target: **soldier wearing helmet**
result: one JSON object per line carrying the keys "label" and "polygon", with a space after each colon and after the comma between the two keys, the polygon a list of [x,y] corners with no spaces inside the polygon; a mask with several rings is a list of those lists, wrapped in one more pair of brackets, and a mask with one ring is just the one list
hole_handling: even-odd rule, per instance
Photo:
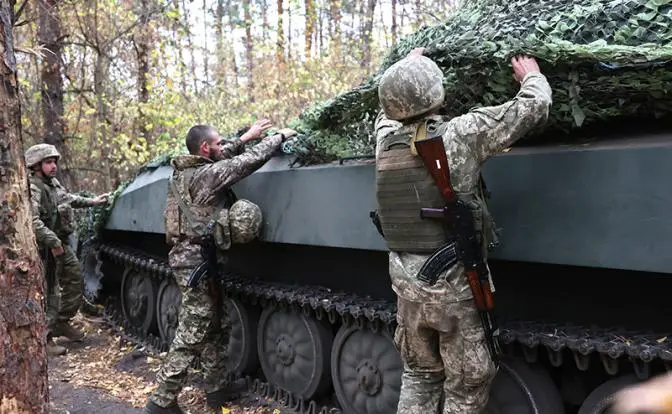
{"label": "soldier wearing helmet", "polygon": [[[262,214],[260,208],[250,201],[242,199],[236,201],[230,187],[263,166],[280,146],[283,141],[297,133],[290,129],[282,129],[277,134],[267,136],[254,146],[245,151],[246,143],[260,138],[271,125],[270,121],[260,120],[238,139],[226,142],[212,126],[198,125],[191,128],[187,135],[186,144],[190,154],[176,157],[172,162],[173,172],[169,182],[169,190],[165,214],[166,239],[171,248],[169,255],[169,263],[173,271],[173,276],[181,292],[181,305],[180,316],[171,347],[157,376],[158,386],[147,402],[144,413],[183,413],[176,400],[186,382],[188,369],[195,358],[199,355],[205,378],[206,403],[217,412],[221,412],[221,407],[244,389],[244,383],[230,384],[227,378],[227,353],[230,329],[229,318],[221,304],[217,286],[212,275],[201,276],[204,268],[209,273],[214,273],[213,261],[226,262],[225,251],[237,244],[248,243],[258,237],[262,224]],[[216,255],[211,253],[216,246]]]}
{"label": "soldier wearing helmet", "polygon": [[[45,290],[47,294],[47,317],[48,329],[47,350],[50,355],[62,355],[66,349],[53,343],[53,337],[64,336],[77,342],[82,339],[83,334],[70,325],[70,320],[77,312],[81,303],[83,281],[79,262],[66,241],[74,230],[74,218],[72,209],[94,206],[105,203],[108,198],[107,194],[94,198],[88,198],[69,193],[55,177],[61,156],[53,145],[45,144],[31,146],[25,153],[25,163],[30,172],[30,185],[33,225],[41,256],[45,263],[51,254],[61,271],[55,275],[54,285]],[[48,272],[55,269],[44,269]]]}
{"label": "soldier wearing helmet", "polygon": [[458,261],[441,274],[437,282],[431,286],[417,279],[418,271],[434,252],[447,241],[442,222],[422,220],[419,213],[422,207],[444,207],[443,199],[432,178],[415,152],[414,141],[441,136],[446,150],[452,184],[459,197],[471,208],[484,259],[489,246],[496,240],[493,221],[488,213],[480,178],[480,167],[488,158],[510,146],[533,128],[545,124],[552,101],[551,88],[532,57],[517,57],[512,60],[514,77],[521,85],[520,92],[511,100],[498,106],[476,108],[451,120],[439,115],[439,109],[444,103],[443,74],[437,65],[423,54],[424,49],[416,49],[386,70],[379,82],[379,98],[382,108],[375,122],[376,148],[376,189],[378,224],[389,248],[389,270],[393,289],[397,295],[397,328],[394,340],[404,363],[398,413],[450,413],[479,414],[487,404],[490,386],[497,370],[489,354],[485,335],[462,264]]}

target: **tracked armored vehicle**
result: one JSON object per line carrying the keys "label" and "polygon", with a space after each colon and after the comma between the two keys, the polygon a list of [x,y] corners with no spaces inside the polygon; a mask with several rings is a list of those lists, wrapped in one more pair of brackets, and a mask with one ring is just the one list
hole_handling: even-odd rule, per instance
{"label": "tracked armored vehicle", "polygon": [[[601,413],[608,396],[619,388],[666,370],[672,360],[668,311],[672,268],[672,196],[666,179],[672,176],[672,135],[664,133],[646,135],[623,133],[595,143],[571,146],[519,147],[494,157],[484,165],[484,178],[491,196],[489,206],[501,230],[501,245],[491,253],[490,264],[496,284],[496,311],[502,327],[502,343],[507,354],[490,394],[489,413]],[[281,400],[296,411],[365,414],[395,413],[401,381],[402,365],[392,341],[395,325],[395,297],[389,283],[386,245],[368,216],[375,207],[375,162],[371,159],[347,160],[324,165],[291,168],[292,156],[280,154],[233,188],[237,196],[260,204],[265,218],[262,240],[231,252],[231,269],[222,269],[227,300],[233,325],[230,362],[235,374],[249,378],[251,388]],[[106,306],[108,314],[134,340],[156,350],[167,350],[175,330],[180,298],[167,263],[163,216],[171,167],[163,166],[140,173],[117,199],[98,242],[83,250],[88,295]]]}

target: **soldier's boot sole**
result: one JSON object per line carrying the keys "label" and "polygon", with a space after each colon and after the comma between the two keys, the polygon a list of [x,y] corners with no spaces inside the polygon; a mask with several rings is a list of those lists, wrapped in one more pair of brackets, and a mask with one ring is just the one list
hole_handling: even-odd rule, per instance
{"label": "soldier's boot sole", "polygon": [[52,336],[56,337],[61,336],[65,337],[72,341],[76,342],[80,342],[84,339],[84,334],[82,331],[78,330],[70,325],[70,324],[65,322],[61,322],[56,325],[52,330]]}
{"label": "soldier's boot sole", "polygon": [[226,387],[210,393],[206,393],[206,402],[209,407],[217,410],[221,410],[221,407],[238,398],[246,391],[247,387],[244,380],[239,380]]}
{"label": "soldier's boot sole", "polygon": [[149,400],[146,405],[144,409],[143,414],[184,414],[181,408],[176,403],[168,407],[162,407]]}

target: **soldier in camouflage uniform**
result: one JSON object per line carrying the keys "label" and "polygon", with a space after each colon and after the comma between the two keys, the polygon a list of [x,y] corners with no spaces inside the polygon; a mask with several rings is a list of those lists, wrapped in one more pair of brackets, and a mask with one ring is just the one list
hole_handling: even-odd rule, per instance
{"label": "soldier in camouflage uniform", "polygon": [[422,207],[442,208],[444,202],[431,176],[415,152],[414,141],[442,135],[450,168],[451,182],[458,196],[472,208],[477,233],[480,239],[484,258],[489,244],[495,239],[494,224],[489,214],[479,182],[481,165],[491,156],[510,146],[535,127],[542,126],[547,118],[552,101],[551,88],[532,57],[513,58],[514,78],[521,83],[520,91],[513,99],[499,106],[476,108],[464,115],[449,120],[438,114],[438,108],[444,103],[443,73],[432,60],[422,55],[424,49],[415,49],[409,56],[393,65],[383,74],[379,86],[379,98],[383,109],[375,120],[376,148],[376,186],[379,221],[389,249],[389,270],[393,289],[397,295],[397,328],[394,339],[404,364],[401,393],[397,412],[407,414],[434,413],[473,414],[481,412],[487,404],[490,386],[498,370],[489,354],[485,335],[462,264],[458,262],[442,274],[434,285],[430,286],[416,279],[419,271],[431,253],[447,241],[442,222],[421,219],[419,212]]}
{"label": "soldier in camouflage uniform", "polygon": [[262,223],[261,210],[248,200],[239,200],[232,204],[231,186],[263,166],[271,157],[285,139],[296,133],[290,129],[284,129],[274,135],[265,137],[256,145],[244,152],[245,143],[259,138],[271,124],[264,119],[253,125],[240,139],[225,143],[214,128],[207,126],[195,126],[189,132],[185,142],[190,154],[176,157],[172,163],[174,169],[166,210],[166,235],[168,243],[173,246],[169,254],[169,263],[182,294],[178,325],[168,354],[157,376],[158,387],[150,397],[145,409],[146,413],[183,413],[176,401],[186,380],[188,369],[195,357],[199,357],[204,371],[206,399],[209,406],[217,410],[242,389],[243,384],[227,384],[227,352],[229,337],[228,315],[219,300],[212,278],[204,278],[195,286],[189,287],[187,283],[190,277],[207,258],[203,247],[209,231],[205,223],[216,221],[212,234],[218,251],[217,262],[225,263],[226,257],[221,252],[230,248],[232,244],[248,243],[258,235]]}
{"label": "soldier in camouflage uniform", "polygon": [[[83,334],[68,323],[77,312],[81,303],[83,287],[82,273],[79,262],[67,241],[75,228],[73,209],[95,206],[107,202],[108,194],[93,198],[88,198],[69,193],[55,177],[57,170],[57,165],[60,155],[53,145],[45,144],[31,146],[25,153],[26,166],[32,172],[29,177],[32,209],[33,225],[41,257],[45,265],[45,273],[56,272],[52,281],[45,280],[48,331],[47,350],[50,355],[62,355],[66,349],[53,343],[53,337],[63,336],[75,341],[82,340]],[[49,254],[54,256],[56,269],[47,269]]]}

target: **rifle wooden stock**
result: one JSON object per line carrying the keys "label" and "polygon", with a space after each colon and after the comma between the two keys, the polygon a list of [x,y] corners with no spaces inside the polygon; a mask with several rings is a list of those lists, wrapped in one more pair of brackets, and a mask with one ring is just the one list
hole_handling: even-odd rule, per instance
{"label": "rifle wooden stock", "polygon": [[472,291],[477,309],[481,311],[494,311],[494,298],[490,288],[489,280],[481,281],[478,273],[474,268],[466,271],[468,281]]}
{"label": "rifle wooden stock", "polygon": [[433,138],[415,142],[416,151],[423,161],[434,180],[442,195],[445,200],[453,200],[456,196],[450,180],[450,171],[442,137],[438,136]]}

